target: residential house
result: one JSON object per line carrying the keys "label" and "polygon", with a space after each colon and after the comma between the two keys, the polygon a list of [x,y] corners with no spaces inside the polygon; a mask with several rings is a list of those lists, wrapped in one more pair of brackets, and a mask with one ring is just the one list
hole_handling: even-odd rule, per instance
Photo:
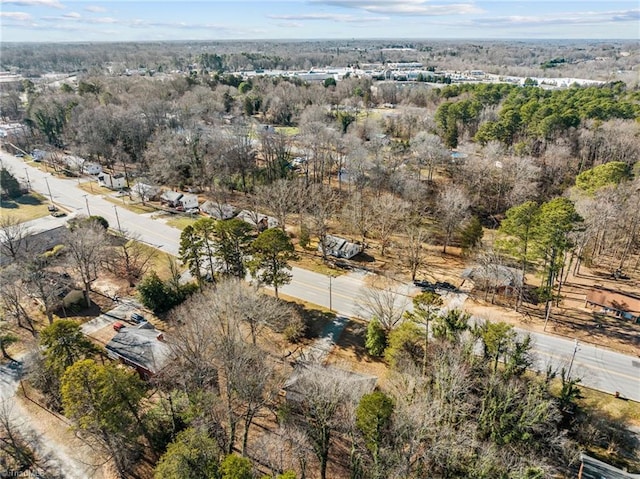
{"label": "residential house", "polygon": [[62,163],[70,170],[80,172],[84,171],[83,168],[86,161],[84,158],[79,157],[72,155],[65,155],[62,159]]}
{"label": "residential house", "polygon": [[100,186],[103,186],[113,190],[118,190],[122,189],[126,187],[126,179],[124,175],[120,173],[114,174],[112,175],[108,173],[104,172],[97,175],[97,180]]}
{"label": "residential house", "polygon": [[130,189],[132,195],[138,198],[143,202],[153,200],[157,198],[161,190],[158,187],[141,182],[136,182]]}
{"label": "residential house", "polygon": [[171,208],[177,208],[180,204],[179,200],[183,197],[183,193],[171,190],[167,190],[160,195],[160,199],[162,203]]}
{"label": "residential house", "polygon": [[596,459],[591,457],[584,453],[580,453],[580,458],[581,463],[578,475],[578,479],[640,479],[640,474],[633,474]]}
{"label": "residential house", "polygon": [[359,400],[363,395],[373,392],[377,382],[377,377],[365,375],[356,372],[339,369],[332,366],[326,366],[313,362],[302,362],[297,364],[289,378],[288,378],[280,391],[279,395],[284,398],[287,403],[293,406],[303,403],[305,399],[309,394],[313,394],[313,390],[308,390],[309,383],[318,383],[319,378],[321,383],[323,378],[326,378],[328,383],[337,379],[345,385],[345,388],[355,400]]}
{"label": "residential house", "polygon": [[469,280],[473,281],[475,287],[483,291],[492,291],[507,295],[514,294],[522,288],[523,284],[521,270],[494,263],[478,265],[465,269],[461,275],[464,280]]}
{"label": "residential house", "polygon": [[83,165],[82,169],[83,173],[91,175],[98,175],[102,173],[102,169],[101,165],[95,163],[85,162]]}
{"label": "residential house", "polygon": [[[52,249],[57,245],[64,244],[66,235],[68,231],[66,224],[69,217],[51,219],[50,221],[57,225],[52,228],[50,222],[46,222],[43,227],[30,227],[28,231],[29,235],[24,238],[17,247],[17,254],[24,255],[32,257],[43,253]],[[3,267],[13,262],[13,258],[7,254],[0,254],[0,267]],[[0,231],[0,242],[6,241],[4,234]]]}
{"label": "residential house", "polygon": [[587,293],[585,302],[585,306],[599,311],[600,312],[625,319],[632,320],[637,323],[640,322],[640,297],[633,295],[596,286]]}
{"label": "residential house", "polygon": [[34,149],[31,153],[34,162],[40,162],[45,158],[46,154],[46,152],[42,150],[36,149]]}
{"label": "residential house", "polygon": [[261,214],[255,211],[245,210],[241,210],[236,217],[248,223],[252,226],[256,228],[260,231],[263,231],[270,228],[278,227],[279,223],[276,218]]}
{"label": "residential house", "polygon": [[182,209],[186,211],[193,208],[198,208],[199,203],[197,195],[193,194],[188,194],[188,193],[181,196],[178,201],[178,208]]}
{"label": "residential house", "polygon": [[[364,248],[362,244],[350,242],[346,239],[331,235],[326,235],[324,241],[324,249],[326,254],[337,258],[350,259],[362,252]],[[322,251],[322,244],[318,244],[318,251]]]}
{"label": "residential house", "polygon": [[218,220],[225,220],[230,219],[236,216],[237,210],[234,206],[227,204],[223,204],[212,201],[207,199],[200,207],[201,211]]}
{"label": "residential house", "polygon": [[109,356],[122,362],[136,369],[142,378],[147,379],[154,376],[166,366],[171,357],[171,349],[165,340],[164,333],[158,330],[149,322],[144,322],[136,327],[125,326],[120,328],[117,333],[105,347]]}

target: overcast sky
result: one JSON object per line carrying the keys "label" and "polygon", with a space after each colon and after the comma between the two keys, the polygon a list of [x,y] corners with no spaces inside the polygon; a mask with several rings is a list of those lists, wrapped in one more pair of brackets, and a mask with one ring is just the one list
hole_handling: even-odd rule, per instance
{"label": "overcast sky", "polygon": [[357,39],[361,38],[456,39],[640,39],[640,1],[592,0],[499,0],[495,1],[451,0],[292,0],[284,1],[252,0],[219,1],[211,0],[189,1],[163,1],[153,0],[131,1],[0,0],[0,32],[2,41],[26,42],[197,40],[246,39]]}

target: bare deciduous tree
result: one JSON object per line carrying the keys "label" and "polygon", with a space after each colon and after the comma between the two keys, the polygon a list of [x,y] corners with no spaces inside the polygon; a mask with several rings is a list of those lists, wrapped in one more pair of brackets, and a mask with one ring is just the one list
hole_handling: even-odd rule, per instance
{"label": "bare deciduous tree", "polygon": [[409,302],[407,295],[402,293],[400,284],[392,280],[382,277],[373,281],[371,285],[363,288],[357,300],[358,307],[366,319],[377,318],[381,325],[387,332],[392,330],[396,325],[402,321],[404,312],[408,306]]}
{"label": "bare deciduous tree", "polygon": [[0,256],[6,256],[10,258],[14,261],[18,260],[22,256],[28,254],[28,241],[30,234],[28,227],[16,217],[12,215],[3,215],[0,218]]}
{"label": "bare deciduous tree", "polygon": [[[172,337],[171,346],[176,358],[174,369],[169,375],[183,384],[186,390],[198,395],[198,391],[204,390],[220,396],[226,428],[226,435],[221,447],[230,452],[234,446],[239,425],[243,427],[243,450],[246,451],[249,429],[255,418],[275,393],[275,378],[274,365],[264,352],[254,343],[262,325],[286,321],[287,309],[270,298],[261,295],[249,286],[237,280],[230,279],[218,283],[215,289],[211,288],[205,289],[202,294],[194,296],[175,310],[172,316],[179,324]],[[247,342],[250,336],[253,343]]]}
{"label": "bare deciduous tree", "polygon": [[120,277],[127,279],[130,287],[134,287],[137,281],[142,278],[149,268],[151,262],[156,255],[156,251],[142,244],[135,235],[127,232],[127,236],[132,239],[121,238],[117,238],[115,246],[112,249],[110,258],[108,258],[107,267]]}
{"label": "bare deciduous tree", "polygon": [[391,237],[406,218],[408,209],[407,203],[399,199],[394,194],[386,193],[371,199],[371,218],[370,216],[371,227],[380,241],[381,251],[381,255],[385,256],[388,247],[391,241]]}
{"label": "bare deciduous tree", "polygon": [[312,228],[318,239],[324,259],[326,259],[326,237],[328,233],[328,223],[335,213],[338,205],[338,199],[331,189],[321,184],[315,184],[310,187],[306,210],[310,217],[312,222]]}
{"label": "bare deciduous tree", "polygon": [[426,230],[420,226],[410,225],[406,229],[406,241],[404,244],[405,259],[411,273],[411,277],[412,281],[415,281],[417,273],[422,265],[423,266],[425,258],[425,252],[422,244],[427,240],[428,236]]}
{"label": "bare deciduous tree", "polygon": [[280,179],[268,185],[260,186],[256,191],[256,195],[258,202],[272,212],[278,221],[281,228],[284,232],[287,219],[295,208],[294,195],[292,194],[293,186],[290,180]]}
{"label": "bare deciduous tree", "polygon": [[445,187],[442,191],[439,196],[437,208],[438,212],[438,222],[444,234],[443,249],[443,253],[446,253],[446,248],[450,243],[454,233],[460,229],[463,221],[467,218],[469,209],[471,202],[463,189],[454,185]]}
{"label": "bare deciduous tree", "polygon": [[18,265],[11,265],[3,269],[0,279],[0,297],[5,313],[9,316],[14,318],[19,327],[27,329],[35,336],[36,332],[32,319],[22,303],[25,298],[25,290],[23,282],[23,273]]}
{"label": "bare deciduous tree", "polygon": [[417,133],[411,141],[411,148],[419,166],[427,168],[427,180],[431,181],[433,177],[433,172],[435,168],[443,163],[449,157],[449,153],[443,144],[439,136],[423,131]]}
{"label": "bare deciduous tree", "polygon": [[334,433],[348,427],[345,420],[347,410],[354,407],[358,400],[366,391],[360,390],[359,385],[348,372],[337,369],[326,370],[322,366],[311,364],[303,368],[294,385],[298,399],[291,404],[295,411],[291,418],[296,425],[305,431],[314,452],[320,463],[320,478],[325,479],[327,475],[327,468]]}
{"label": "bare deciduous tree", "polygon": [[108,240],[104,228],[92,222],[89,222],[76,228],[68,233],[65,248],[71,269],[75,272],[83,284],[86,303],[87,307],[91,306],[90,292],[92,283],[97,279],[99,266],[105,258],[107,252]]}

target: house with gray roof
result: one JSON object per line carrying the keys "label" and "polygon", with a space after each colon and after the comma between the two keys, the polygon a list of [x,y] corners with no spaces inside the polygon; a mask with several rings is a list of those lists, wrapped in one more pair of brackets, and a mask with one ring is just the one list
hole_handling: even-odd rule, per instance
{"label": "house with gray roof", "polygon": [[[350,242],[346,239],[331,235],[326,235],[324,242],[324,250],[326,254],[337,258],[350,259],[363,251],[363,246],[362,244]],[[318,244],[318,251],[322,251],[322,244]]]}
{"label": "house with gray roof", "polygon": [[303,403],[309,394],[313,394],[313,389],[319,384],[330,384],[333,382],[338,381],[345,390],[348,391],[350,396],[357,401],[364,395],[374,391],[377,381],[377,377],[366,375],[351,371],[341,369],[331,366],[325,366],[321,364],[313,362],[298,362],[283,386],[280,392],[280,396],[284,398],[287,403],[294,405]]}
{"label": "house with gray roof", "polygon": [[263,231],[270,228],[274,228],[279,226],[279,222],[276,218],[261,214],[255,211],[245,210],[241,210],[236,217],[248,223],[260,231]]}
{"label": "house with gray roof", "polygon": [[235,217],[238,211],[235,207],[229,204],[222,204],[211,200],[207,200],[200,206],[200,210],[215,219],[220,220],[226,220]]}
{"label": "house with gray roof", "polygon": [[174,208],[180,205],[179,201],[183,197],[183,193],[171,190],[167,190],[162,193],[160,197],[161,202],[166,204],[168,206]]}
{"label": "house with gray roof", "polygon": [[471,280],[478,289],[483,290],[493,290],[508,294],[512,293],[523,287],[522,274],[521,270],[494,263],[478,265],[465,269],[460,276],[466,280]]}
{"label": "house with gray roof", "polygon": [[137,370],[141,377],[147,379],[154,376],[166,366],[171,356],[171,350],[165,340],[164,333],[158,330],[150,322],[144,322],[136,327],[128,326],[121,327],[113,338],[105,347],[109,356],[113,359],[119,360]]}
{"label": "house with gray roof", "polygon": [[640,479],[640,474],[634,474],[611,465],[591,457],[584,453],[580,453],[581,466],[578,475],[578,479]]}

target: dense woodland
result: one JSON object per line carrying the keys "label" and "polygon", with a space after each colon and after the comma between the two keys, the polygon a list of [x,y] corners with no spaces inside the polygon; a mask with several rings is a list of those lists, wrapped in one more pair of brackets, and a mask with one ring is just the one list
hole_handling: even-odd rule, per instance
{"label": "dense woodland", "polygon": [[158,72],[185,71],[195,63],[211,71],[237,72],[242,70],[269,69],[305,70],[327,66],[339,67],[369,63],[416,61],[439,69],[458,70],[484,69],[492,73],[524,76],[540,76],[541,71],[550,76],[589,78],[606,81],[612,80],[612,74],[635,87],[638,80],[632,69],[638,65],[638,42],[626,41],[609,41],[603,42],[572,40],[500,41],[477,40],[473,41],[422,40],[407,41],[324,40],[320,41],[281,41],[172,42],[120,43],[20,44],[4,42],[1,64],[4,69],[16,67],[24,74],[37,77],[48,72],[101,74],[107,66],[116,74],[127,69],[144,68]]}
{"label": "dense woodland", "polygon": [[[510,74],[580,76],[600,56],[620,69],[631,68],[638,54],[633,45],[538,43],[410,44],[308,42],[295,44],[160,44],[7,46],[1,62],[32,78],[2,89],[2,119],[25,125],[6,140],[26,151],[42,148],[53,162],[68,151],[126,175],[129,185],[142,181],[174,189],[194,188],[221,205],[242,196],[244,204],[278,219],[281,227],[257,232],[239,220],[201,219],[183,230],[179,260],[192,271],[197,283],[187,287],[149,272],[147,255],[132,242],[108,232],[98,217],[75,221],[61,249],[34,258],[24,254],[24,232],[19,225],[3,218],[4,252],[14,262],[2,271],[2,299],[5,318],[38,337],[39,346],[30,363],[30,380],[53,410],[64,413],[125,478],[140,464],[154,464],[156,478],[348,477],[355,478],[519,478],[572,477],[580,449],[630,444],[623,427],[577,408],[579,381],[563,370],[531,375],[532,344],[504,323],[471,324],[460,310],[438,316],[439,296],[427,292],[415,298],[413,315],[374,307],[385,302],[380,289],[369,291],[366,348],[371,359],[388,364],[388,377],[377,391],[358,396],[342,376],[304,380],[305,399],[291,405],[277,397],[290,368],[283,353],[304,336],[305,320],[278,298],[278,286],[287,283],[296,245],[323,244],[327,234],[337,234],[362,242],[373,258],[394,258],[387,274],[416,278],[425,268],[425,245],[430,244],[480,263],[508,265],[536,278],[535,291],[519,289],[510,304],[517,309],[525,302],[541,302],[547,310],[560,302],[567,273],[584,265],[637,276],[640,220],[637,161],[640,156],[640,90],[617,79],[601,86],[544,89],[535,85],[399,83],[352,77],[336,82],[307,83],[283,77],[241,77],[241,69],[290,68],[391,61],[419,61],[449,70],[478,68]],[[112,271],[136,285],[146,305],[166,318],[177,360],[150,384],[100,358],[102,352],[81,334],[75,322],[52,319],[57,286],[72,279],[81,285],[89,305],[92,285],[102,269]],[[27,467],[37,459],[7,420],[1,433],[11,441],[13,463]],[[38,296],[50,323],[42,329],[22,305],[27,294]],[[274,299],[238,280],[248,272],[276,289]],[[49,71],[77,74],[75,80],[46,83],[36,77]],[[125,68],[152,68],[154,75],[121,76]],[[3,190],[15,183],[3,169]],[[492,243],[481,240],[486,230],[494,230]],[[215,288],[201,273],[209,267]],[[384,50],[409,45],[416,51]],[[7,332],[0,345],[14,341]],[[117,252],[105,258],[105,247]]]}

